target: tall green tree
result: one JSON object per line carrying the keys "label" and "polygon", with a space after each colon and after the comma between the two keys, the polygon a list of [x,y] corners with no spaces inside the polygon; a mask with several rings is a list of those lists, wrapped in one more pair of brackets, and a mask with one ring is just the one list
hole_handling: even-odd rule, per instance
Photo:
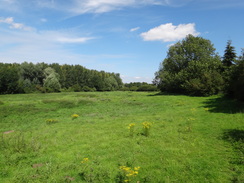
{"label": "tall green tree", "polygon": [[224,66],[229,67],[235,63],[235,60],[237,56],[236,55],[235,48],[231,45],[232,43],[230,39],[229,41],[228,39],[227,44],[223,58],[222,62]]}
{"label": "tall green tree", "polygon": [[215,49],[213,45],[209,40],[199,37],[195,37],[189,34],[186,38],[170,47],[168,51],[167,56],[161,64],[159,70],[155,75],[154,83],[157,83],[161,91],[171,92],[182,93],[193,95],[197,95],[202,96],[211,95],[219,92],[223,83],[222,77],[220,73],[221,65],[221,61],[219,56],[215,53]]}
{"label": "tall green tree", "polygon": [[61,86],[59,82],[59,76],[55,71],[55,70],[50,67],[49,67],[44,70],[45,77],[44,82],[44,86],[47,90],[49,92],[59,92],[61,88]]}
{"label": "tall green tree", "polygon": [[228,80],[226,80],[226,85],[225,92],[227,96],[240,100],[244,101],[244,49],[242,49],[242,53],[240,57],[236,60],[236,64],[232,65],[228,73],[229,73],[228,77],[229,76]]}
{"label": "tall green tree", "polygon": [[19,65],[17,64],[6,64],[0,63],[0,94],[5,94],[18,93],[20,91],[19,88],[19,84],[18,79],[19,81],[18,69]]}

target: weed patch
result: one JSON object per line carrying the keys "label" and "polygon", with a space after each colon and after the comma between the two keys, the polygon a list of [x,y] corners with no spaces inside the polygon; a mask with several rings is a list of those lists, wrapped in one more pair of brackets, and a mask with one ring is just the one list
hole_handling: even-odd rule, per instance
{"label": "weed patch", "polygon": [[58,120],[56,119],[47,119],[46,122],[48,125],[58,123]]}

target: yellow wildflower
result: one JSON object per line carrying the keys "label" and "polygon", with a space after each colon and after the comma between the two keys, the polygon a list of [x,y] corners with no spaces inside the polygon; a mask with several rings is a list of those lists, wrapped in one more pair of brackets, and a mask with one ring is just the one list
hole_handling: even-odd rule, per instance
{"label": "yellow wildflower", "polygon": [[129,123],[128,129],[130,129],[134,127],[135,125],[135,123],[131,123],[130,125]]}
{"label": "yellow wildflower", "polygon": [[143,127],[144,128],[149,129],[152,125],[150,122],[144,122],[142,123]]}
{"label": "yellow wildflower", "polygon": [[138,166],[139,167],[134,167],[134,170],[137,171],[141,168]]}
{"label": "yellow wildflower", "polygon": [[50,124],[57,123],[59,121],[55,119],[48,119],[47,118],[46,123]]}
{"label": "yellow wildflower", "polygon": [[73,118],[71,119],[75,119],[79,117],[79,115],[78,114],[74,114],[70,116]]}
{"label": "yellow wildflower", "polygon": [[83,162],[82,160],[81,163],[85,163],[88,162],[89,159],[87,158],[83,158]]}

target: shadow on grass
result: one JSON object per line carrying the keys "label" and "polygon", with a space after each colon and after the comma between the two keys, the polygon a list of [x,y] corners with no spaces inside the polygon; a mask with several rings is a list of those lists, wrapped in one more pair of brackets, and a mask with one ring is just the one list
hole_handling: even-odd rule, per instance
{"label": "shadow on grass", "polygon": [[[204,100],[203,105],[204,108],[208,108],[209,113],[210,112],[219,113],[227,113],[231,114],[238,113],[244,113],[244,102],[242,102],[232,99],[220,96],[218,97],[206,97],[206,100]],[[192,96],[176,93],[170,93],[162,92],[158,92],[158,93],[146,95],[149,96],[183,96],[194,97],[198,97],[196,96]]]}
{"label": "shadow on grass", "polygon": [[161,95],[168,96],[181,96],[185,94],[175,93],[171,93],[163,92],[159,92],[155,94],[150,94],[146,96],[163,96]]}
{"label": "shadow on grass", "polygon": [[241,167],[243,166],[244,162],[244,130],[236,129],[229,129],[224,131],[222,138],[230,143],[235,151],[235,154],[230,161],[230,165],[231,164],[233,165],[229,169],[233,171],[233,176],[231,180],[233,183],[243,182],[244,178],[242,169]]}
{"label": "shadow on grass", "polygon": [[223,139],[231,142],[240,142],[244,143],[244,130],[236,129],[231,129],[229,130],[225,130],[223,134]]}
{"label": "shadow on grass", "polygon": [[230,99],[223,97],[219,97],[215,98],[212,98],[208,99],[202,103],[205,105],[202,107],[210,109],[207,111],[211,112],[220,113],[227,113],[231,114],[238,113],[243,113],[244,111],[244,103],[231,99]]}
{"label": "shadow on grass", "polygon": [[232,129],[228,130],[225,130],[223,134],[223,140],[228,141],[232,146],[237,154],[237,155],[231,162],[232,164],[243,165],[244,163],[244,130],[236,129]]}

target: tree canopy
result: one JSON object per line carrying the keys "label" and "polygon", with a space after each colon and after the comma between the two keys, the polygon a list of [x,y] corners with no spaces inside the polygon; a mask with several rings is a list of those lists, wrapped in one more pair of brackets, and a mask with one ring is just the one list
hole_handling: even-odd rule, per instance
{"label": "tree canopy", "polygon": [[186,38],[170,47],[168,51],[167,56],[161,64],[158,72],[156,72],[155,83],[157,83],[161,91],[180,93],[188,94],[192,95],[205,96],[214,94],[220,92],[223,81],[222,77],[220,73],[221,63],[220,57],[215,53],[215,49],[213,45],[209,40],[199,37],[195,37],[189,34]]}
{"label": "tree canopy", "polygon": [[235,52],[235,48],[230,44],[232,43],[231,40],[228,40],[224,55],[223,60],[223,62],[222,60],[224,66],[229,67],[235,63],[235,58],[237,57]]}
{"label": "tree canopy", "polygon": [[15,93],[47,92],[57,92],[61,90],[72,91],[110,91],[122,89],[123,83],[119,73],[111,73],[103,71],[89,70],[82,66],[78,65],[61,65],[57,63],[49,64],[44,63],[40,63],[34,64],[30,62],[24,62],[20,64],[8,64],[0,63],[0,94]]}

